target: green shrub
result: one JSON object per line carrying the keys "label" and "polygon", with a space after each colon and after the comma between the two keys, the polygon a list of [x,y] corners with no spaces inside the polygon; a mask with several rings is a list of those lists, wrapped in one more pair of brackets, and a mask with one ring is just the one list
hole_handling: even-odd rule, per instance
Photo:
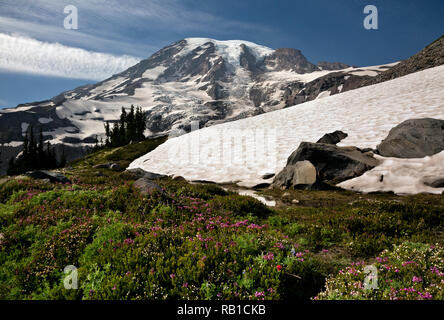
{"label": "green shrub", "polygon": [[338,274],[327,279],[325,291],[321,292],[315,299],[351,300],[367,299],[376,300],[428,300],[433,299],[442,300],[444,296],[444,248],[439,245],[433,246],[422,244],[406,242],[389,250],[384,250],[373,265],[377,269],[377,274],[373,273],[374,279],[368,281],[368,285],[377,284],[372,288],[366,288],[365,281],[370,275],[365,270],[366,264],[362,262],[355,263],[343,270]]}
{"label": "green shrub", "polygon": [[250,215],[258,217],[264,217],[270,214],[272,210],[264,204],[258,200],[248,196],[230,195],[225,197],[221,196],[215,196],[209,203],[212,208],[217,209],[222,209],[226,210],[230,212],[236,216],[246,216]]}

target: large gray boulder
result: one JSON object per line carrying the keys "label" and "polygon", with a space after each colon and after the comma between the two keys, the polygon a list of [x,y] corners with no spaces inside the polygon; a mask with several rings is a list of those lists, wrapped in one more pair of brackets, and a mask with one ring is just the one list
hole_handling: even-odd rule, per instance
{"label": "large gray boulder", "polygon": [[385,157],[408,158],[421,158],[434,155],[444,150],[444,120],[426,118],[424,119],[414,119],[405,121],[391,130],[388,136],[377,148],[379,154]]}
{"label": "large gray boulder", "polygon": [[292,187],[297,188],[309,186],[316,184],[317,176],[316,168],[308,161],[301,161],[294,164],[288,165],[277,175],[273,183],[274,186],[287,188]]}
{"label": "large gray boulder", "polygon": [[[316,179],[317,183],[323,183],[336,184],[359,176],[379,165],[379,161],[373,157],[371,152],[364,152],[358,148],[354,147],[339,147],[335,145],[318,143],[302,142],[298,149],[288,158],[287,165],[281,173],[279,173],[274,182],[274,186],[279,186],[282,182],[286,183],[289,188],[288,182],[290,178],[297,177],[296,182],[300,179],[302,171],[304,178],[311,177],[307,162],[314,166],[316,170]],[[297,168],[298,172],[291,177],[291,173]]]}
{"label": "large gray boulder", "polygon": [[65,184],[69,183],[70,185],[71,181],[68,178],[61,174],[56,172],[52,172],[43,170],[35,170],[37,171],[33,171],[25,173],[24,175],[38,180],[49,180],[50,182],[57,183],[61,183]]}
{"label": "large gray boulder", "polygon": [[163,192],[162,188],[157,184],[151,180],[147,178],[140,178],[134,183],[134,187],[138,189],[139,189],[142,194],[150,194],[154,192]]}

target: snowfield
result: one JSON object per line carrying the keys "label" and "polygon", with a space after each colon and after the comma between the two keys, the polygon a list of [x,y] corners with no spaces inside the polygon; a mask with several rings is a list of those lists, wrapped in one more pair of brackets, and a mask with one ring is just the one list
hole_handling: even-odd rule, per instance
{"label": "snowfield", "polygon": [[[130,169],[141,168],[147,171],[171,175],[182,176],[189,180],[203,180],[221,183],[234,182],[242,186],[250,187],[273,180],[265,180],[261,177],[267,173],[277,173],[283,169],[290,154],[295,151],[302,141],[315,142],[326,133],[341,130],[350,135],[338,145],[346,145],[375,148],[388,134],[393,127],[408,119],[429,117],[433,118],[444,119],[444,65],[383,83],[312,101],[289,108],[264,114],[254,117],[201,129],[178,137],[172,138],[152,152],[136,160],[130,165]],[[416,160],[388,160],[383,162],[381,166],[361,177],[342,184],[345,188],[363,191],[373,191],[378,190],[413,193],[425,191],[431,191],[418,182],[423,176],[430,173],[426,166],[433,162],[433,172],[443,173],[444,164],[443,153],[430,159]],[[386,174],[385,183],[379,187],[375,187],[375,173],[379,170],[390,172],[392,165],[393,169],[392,174]],[[409,177],[416,178],[414,184],[406,188],[405,184],[413,183]]]}
{"label": "snowfield", "polygon": [[382,191],[384,192],[393,191],[399,194],[406,194],[429,193],[441,194],[444,190],[444,188],[433,188],[424,184],[430,179],[440,177],[444,178],[444,151],[431,157],[427,157],[419,159],[384,158],[379,156],[375,156],[383,162],[380,165],[361,176],[354,179],[343,182],[339,186],[346,189],[359,191],[367,193],[370,192]]}
{"label": "snowfield", "polygon": [[221,41],[208,38],[186,38],[187,46],[180,52],[177,54],[183,56],[188,54],[196,48],[199,47],[205,48],[204,45],[210,42],[214,43],[216,47],[216,54],[221,57],[230,64],[234,66],[240,67],[240,63],[241,47],[242,44],[248,46],[254,55],[259,59],[263,58],[269,54],[273,53],[273,49],[260,45],[248,41],[238,40],[233,40]]}

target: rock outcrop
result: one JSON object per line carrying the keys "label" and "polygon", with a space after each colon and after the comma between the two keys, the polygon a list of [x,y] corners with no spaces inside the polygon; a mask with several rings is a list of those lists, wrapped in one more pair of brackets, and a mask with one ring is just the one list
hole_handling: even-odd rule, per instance
{"label": "rock outcrop", "polygon": [[162,188],[156,183],[149,179],[144,177],[139,179],[134,183],[134,187],[138,189],[139,189],[142,194],[150,194],[154,192],[163,192]]}
{"label": "rock outcrop", "polygon": [[444,188],[444,177],[428,177],[423,180],[423,181],[425,185],[434,188]]}
{"label": "rock outcrop", "polygon": [[361,85],[362,87],[379,83],[395,79],[412,73],[439,66],[444,64],[444,36],[442,36],[436,40],[421,51],[410,58],[401,62],[390,69],[380,74],[375,77],[364,80]]}
{"label": "rock outcrop", "polygon": [[322,70],[340,70],[352,67],[350,65],[339,62],[329,62],[321,61],[323,62],[318,62],[317,67]]}
{"label": "rock outcrop", "polygon": [[385,157],[408,158],[422,158],[426,156],[431,156],[444,150],[444,120],[425,118],[427,119],[414,119],[405,121],[391,130],[387,138],[383,140],[381,144],[377,148],[379,154]]}
{"label": "rock outcrop", "polygon": [[[336,184],[359,176],[370,170],[379,164],[378,160],[374,158],[371,152],[366,153],[355,147],[340,147],[330,144],[302,142],[298,149],[288,158],[287,165],[282,172],[277,175],[273,183],[274,187],[297,187],[304,183],[321,183]],[[315,172],[317,179],[312,179]]]}
{"label": "rock outcrop", "polygon": [[139,168],[135,169],[131,169],[126,171],[134,175],[139,178],[145,178],[151,180],[153,180],[165,178],[167,177],[166,175],[158,174],[146,171],[142,169]]}
{"label": "rock outcrop", "polygon": [[325,134],[319,141],[318,139],[317,143],[331,144],[335,145],[344,139],[348,137],[348,134],[341,131],[334,131],[336,132]]}

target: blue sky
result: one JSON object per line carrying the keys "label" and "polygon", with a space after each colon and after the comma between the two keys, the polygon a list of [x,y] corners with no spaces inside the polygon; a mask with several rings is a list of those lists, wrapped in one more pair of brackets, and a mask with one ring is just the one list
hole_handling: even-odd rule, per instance
{"label": "blue sky", "polygon": [[[62,92],[87,83],[93,83],[125,69],[170,43],[188,37],[206,37],[221,40],[239,39],[252,41],[273,48],[290,47],[300,49],[309,60],[315,63],[322,60],[343,62],[361,66],[383,64],[407,58],[444,33],[444,1],[440,0],[304,0],[223,0],[125,0],[0,0],[0,107],[12,107],[18,104],[48,99]],[[364,8],[368,4],[376,5],[379,13],[379,30],[369,30],[363,28]],[[67,5],[77,6],[79,20],[78,30],[63,29],[64,9]]]}

